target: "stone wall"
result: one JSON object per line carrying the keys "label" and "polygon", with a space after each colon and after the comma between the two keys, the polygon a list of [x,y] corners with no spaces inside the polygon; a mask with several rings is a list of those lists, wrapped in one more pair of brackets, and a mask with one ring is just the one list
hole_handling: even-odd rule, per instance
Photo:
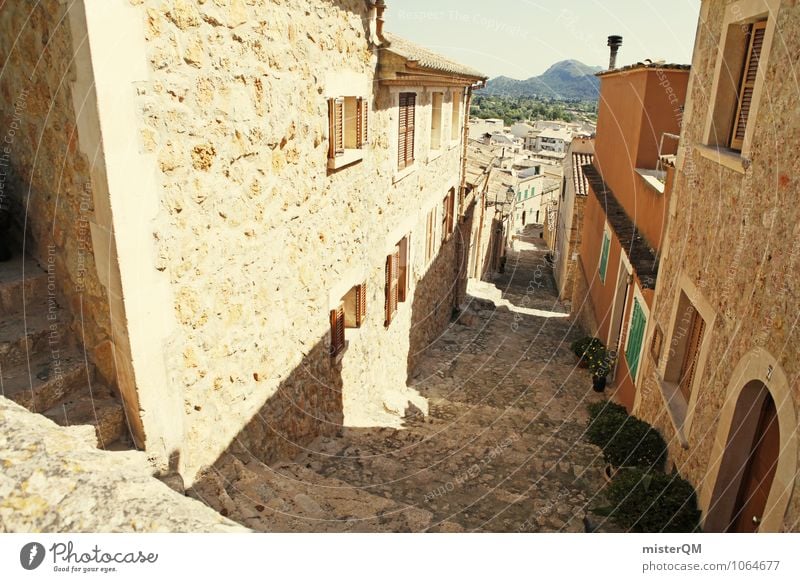
{"label": "stone wall", "polygon": [[17,242],[25,232],[25,252],[35,258],[49,273],[59,301],[69,315],[69,321],[55,321],[60,334],[71,332],[84,341],[90,359],[95,360],[102,377],[112,386],[115,382],[115,373],[110,339],[111,335],[107,294],[98,277],[90,229],[95,216],[89,159],[79,151],[72,86],[75,77],[73,40],[63,4],[56,0],[45,0],[37,3],[6,3],[0,12],[0,103],[0,191],[11,198]]}
{"label": "stone wall", "polygon": [[[726,2],[704,2],[704,22],[696,45],[673,200],[673,212],[666,237],[666,251],[662,259],[652,319],[668,334],[675,300],[685,276],[712,308],[715,317],[709,338],[707,364],[694,384],[697,395],[686,449],[682,448],[661,396],[653,356],[645,355],[637,414],[658,426],[667,439],[676,467],[696,485],[703,501],[714,476],[708,474],[715,461],[713,452],[729,387],[739,385],[732,373],[747,354],[760,347],[774,358],[789,387],[785,405],[795,418],[800,410],[800,360],[797,349],[798,332],[796,326],[800,284],[800,212],[796,200],[798,190],[796,146],[800,140],[800,119],[797,115],[795,88],[783,81],[790,76],[800,47],[800,14],[792,2],[783,2],[777,17],[776,35],[766,62],[765,92],[755,122],[754,137],[747,169],[741,173],[702,156],[695,145],[703,143],[705,127]],[[798,531],[800,512],[797,474],[791,474],[785,490],[795,492],[783,522],[783,528]],[[796,427],[781,426],[782,433],[796,439]],[[771,384],[775,385],[781,373],[774,368]],[[767,374],[767,361],[758,371]],[[665,337],[667,351],[671,338]]]}
{"label": "stone wall", "polygon": [[59,427],[43,416],[34,414],[0,396],[0,463],[3,467],[0,477],[0,532],[28,533],[86,532],[247,532],[244,528],[224,518],[200,502],[186,497],[172,490],[152,475],[152,468],[143,452],[106,452],[97,449],[94,428],[90,426]]}
{"label": "stone wall", "polygon": [[[158,160],[161,208],[155,237],[159,268],[169,275],[178,327],[164,347],[171,383],[184,391],[186,435],[181,456],[188,481],[236,441],[264,460],[287,455],[315,437],[348,425],[398,424],[409,400],[425,409],[425,402],[406,386],[412,319],[425,320],[414,327],[425,342],[450,314],[439,307],[447,282],[432,279],[453,277],[453,267],[428,270],[423,266],[427,212],[460,183],[458,143],[429,160],[430,94],[419,88],[385,87],[375,84],[377,51],[369,50],[367,6],[362,0],[213,2],[131,0],[145,24],[150,79],[139,86],[141,148]],[[370,142],[361,161],[331,173],[327,169],[327,98],[344,94],[371,97]],[[384,273],[386,257],[403,236],[412,235],[412,294],[390,327],[384,327]],[[367,320],[360,330],[347,330],[348,347],[338,364],[327,355],[329,312],[353,286],[367,282]],[[401,177],[396,171],[396,93],[409,89],[417,90],[417,169]],[[449,130],[449,110],[444,111],[444,132]]]}

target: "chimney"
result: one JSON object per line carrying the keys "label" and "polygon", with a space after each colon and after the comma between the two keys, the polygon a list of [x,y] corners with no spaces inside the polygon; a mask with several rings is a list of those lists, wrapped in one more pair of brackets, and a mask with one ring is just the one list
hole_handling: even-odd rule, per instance
{"label": "chimney", "polygon": [[622,36],[616,35],[612,35],[608,37],[608,45],[610,48],[610,53],[609,70],[614,70],[616,67],[616,61],[619,48],[622,44]]}
{"label": "chimney", "polygon": [[378,0],[374,3],[377,9],[377,26],[376,33],[379,38],[383,40],[384,14],[386,7],[384,0]]}

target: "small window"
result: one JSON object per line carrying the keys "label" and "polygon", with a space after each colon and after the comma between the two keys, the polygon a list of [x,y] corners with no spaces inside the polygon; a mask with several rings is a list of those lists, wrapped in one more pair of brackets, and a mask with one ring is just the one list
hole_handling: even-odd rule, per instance
{"label": "small window", "polygon": [[442,242],[448,240],[453,229],[454,223],[454,212],[455,190],[451,189],[447,196],[443,199],[442,218],[442,229],[441,238]]}
{"label": "small window", "polygon": [[660,325],[656,324],[653,335],[650,348],[650,353],[656,365],[658,365],[660,360],[663,349],[663,333]]}
{"label": "small window", "polygon": [[328,99],[329,135],[328,167],[334,170],[362,159],[364,150],[369,142],[369,104],[367,99],[358,97],[341,97]]}
{"label": "small window", "polygon": [[646,324],[646,317],[638,299],[634,297],[633,309],[632,309],[628,340],[625,355],[631,378],[635,383],[638,370],[644,335]]}
{"label": "small window", "polygon": [[343,352],[346,346],[345,330],[361,328],[365,324],[367,304],[366,297],[367,291],[366,282],[352,288],[345,296],[340,304],[330,312],[331,337],[330,348],[331,357],[335,357]]}
{"label": "small window", "polygon": [[434,92],[432,95],[431,140],[430,149],[435,151],[441,149],[442,135],[442,115],[443,93],[438,93]]}
{"label": "small window", "polygon": [[678,385],[681,394],[687,403],[689,402],[698,365],[699,355],[705,331],[705,321],[683,291],[680,298],[671,344],[664,377],[665,381]]}
{"label": "small window", "polygon": [[[604,234],[599,267],[599,273],[601,281],[605,283],[606,278],[609,255],[610,245],[610,238],[609,234],[606,230]],[[537,218],[537,224],[538,222],[538,216]]]}
{"label": "small window", "polygon": [[416,93],[399,93],[399,120],[398,143],[398,169],[402,170],[410,166],[414,163],[415,148],[415,117],[416,97]]}
{"label": "small window", "polygon": [[451,133],[451,140],[454,141],[460,140],[461,118],[461,109],[462,91],[453,91],[452,96],[452,110]]}

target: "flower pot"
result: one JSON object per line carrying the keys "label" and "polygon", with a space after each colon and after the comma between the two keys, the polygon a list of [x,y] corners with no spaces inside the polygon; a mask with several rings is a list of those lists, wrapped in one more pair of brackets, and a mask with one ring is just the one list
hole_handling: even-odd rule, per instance
{"label": "flower pot", "polygon": [[592,376],[592,383],[594,391],[599,393],[604,391],[606,386],[607,380],[606,376]]}
{"label": "flower pot", "polygon": [[588,362],[584,357],[580,357],[578,358],[577,367],[585,369],[589,367],[589,363]]}

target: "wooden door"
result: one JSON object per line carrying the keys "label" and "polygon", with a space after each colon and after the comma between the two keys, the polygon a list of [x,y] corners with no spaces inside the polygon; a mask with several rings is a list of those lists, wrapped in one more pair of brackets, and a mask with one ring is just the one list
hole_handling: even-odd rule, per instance
{"label": "wooden door", "polygon": [[772,398],[768,393],[763,403],[750,455],[746,462],[729,532],[752,533],[757,532],[764,512],[776,469],[780,446],[780,438],[776,407]]}

